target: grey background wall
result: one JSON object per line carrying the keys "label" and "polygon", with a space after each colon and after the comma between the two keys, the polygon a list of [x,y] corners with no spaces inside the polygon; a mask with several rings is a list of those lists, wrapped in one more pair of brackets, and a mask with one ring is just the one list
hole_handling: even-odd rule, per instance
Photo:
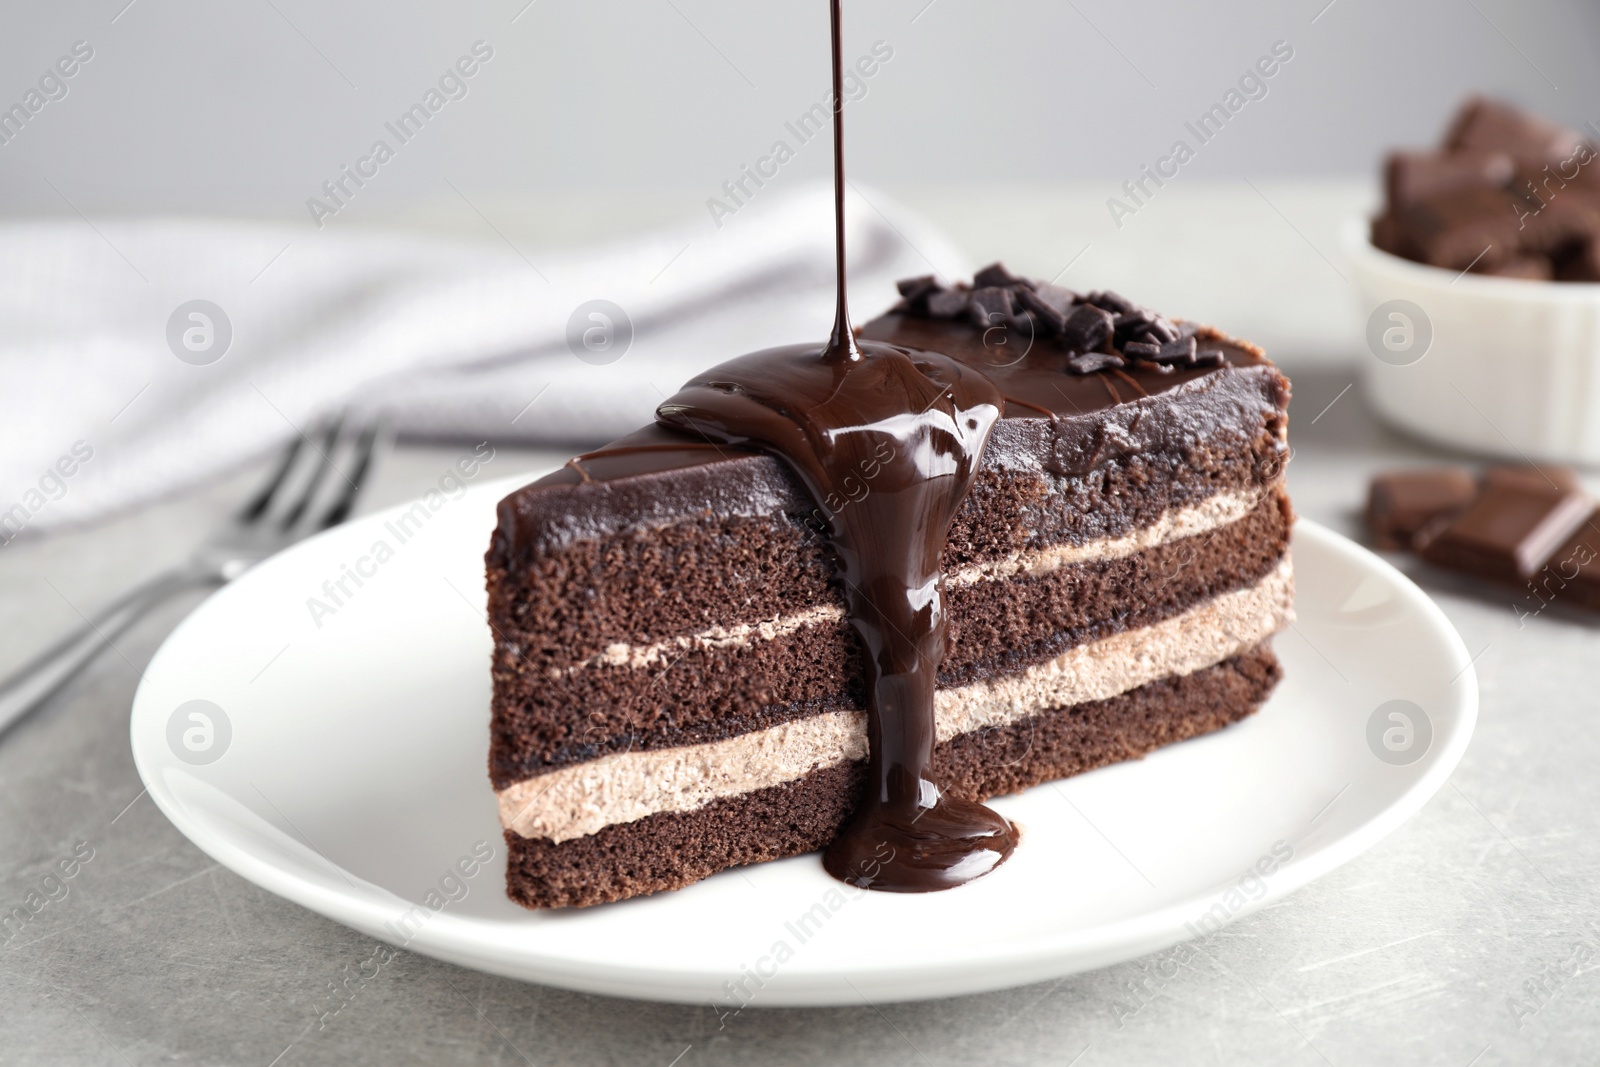
{"label": "grey background wall", "polygon": [[[240,212],[288,221],[308,219],[306,200],[384,137],[396,153],[351,200],[346,219],[449,189],[486,195],[570,190],[671,191],[697,204],[784,138],[798,148],[781,181],[821,176],[828,160],[824,143],[802,148],[783,127],[826,93],[826,5],[820,0],[471,0],[459,4],[418,0],[137,0],[9,1],[0,20],[0,107],[18,102],[77,40],[88,41],[95,54],[0,150],[0,212],[14,214],[124,211]],[[1501,93],[1574,123],[1600,119],[1600,6],[1589,0],[1219,0],[1203,3],[1174,0],[858,0],[847,5],[848,57],[864,56],[878,40],[894,50],[848,113],[853,177],[883,188],[988,181],[1106,181],[1106,194],[1160,156],[1278,40],[1293,48],[1293,57],[1184,170],[1205,179],[1368,174],[1385,145],[1432,141],[1452,104],[1472,88]],[[492,58],[403,147],[384,130],[480,39],[494,49]]]}

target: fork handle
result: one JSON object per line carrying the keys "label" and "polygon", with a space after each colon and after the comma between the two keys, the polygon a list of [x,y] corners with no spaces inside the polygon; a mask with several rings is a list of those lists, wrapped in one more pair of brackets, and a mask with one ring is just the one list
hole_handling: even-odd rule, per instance
{"label": "fork handle", "polygon": [[30,661],[0,685],[0,733],[41,704],[89,663],[108,644],[135,622],[168,598],[182,591],[220,583],[220,577],[189,569],[175,569],[158,575],[134,588],[89,617],[78,627]]}

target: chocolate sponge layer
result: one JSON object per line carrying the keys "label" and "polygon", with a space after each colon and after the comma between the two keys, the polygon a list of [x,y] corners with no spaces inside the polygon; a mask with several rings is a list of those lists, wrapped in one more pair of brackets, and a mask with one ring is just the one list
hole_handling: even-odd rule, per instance
{"label": "chocolate sponge layer", "polygon": [[[496,788],[615,750],[707,740],[858,702],[855,640],[841,621],[751,649],[665,660],[644,671],[571,669],[615,644],[642,645],[843,603],[807,496],[790,472],[771,456],[729,450],[658,470],[607,469],[602,478],[568,468],[506,497],[486,560],[490,619],[495,637],[490,777]],[[1055,580],[1016,578],[951,590],[952,644],[941,681],[950,685],[1020,666],[1117,627],[1140,625],[1257,578],[1283,555],[1290,514],[1281,490],[1288,383],[1269,365],[1221,370],[1135,404],[1056,419],[1008,417],[994,430],[977,483],[953,523],[944,562],[947,573],[1032,551],[1125,535],[1224,492],[1261,494],[1263,502],[1236,535],[1212,538],[1199,557],[1152,550],[1127,559],[1067,568]],[[661,448],[660,431],[640,437],[640,448]]]}
{"label": "chocolate sponge layer", "polygon": [[[601,652],[610,642],[647,642],[731,622],[767,619],[827,600],[834,575],[808,494],[784,464],[771,456],[729,449],[693,466],[620,473],[605,481],[582,481],[567,467],[504,498],[486,559],[491,620],[537,666],[559,666]],[[974,486],[953,521],[942,563],[946,571],[1007,558],[1017,552],[1120,536],[1154,523],[1169,509],[1193,505],[1226,490],[1263,490],[1282,477],[1288,385],[1272,367],[1222,371],[1136,405],[1099,412],[1081,428],[1065,420],[1006,418],[995,428]],[[638,434],[642,448],[662,447],[663,429]]]}
{"label": "chocolate sponge layer", "polygon": [[[685,886],[730,867],[791,856],[824,848],[854,807],[864,774],[864,764],[850,763],[821,769],[788,784],[717,801],[691,812],[658,814],[558,844],[506,832],[508,895],[527,907],[587,906]],[[1251,714],[1269,694],[1282,672],[1265,642],[1229,660],[1186,676],[1166,678],[1109,699],[1046,711],[1010,726],[960,736],[936,747],[934,771],[950,792],[976,800],[1001,795],[1120,761],[1137,758],[1161,746],[1217,730]]]}
{"label": "chocolate sponge layer", "polygon": [[[578,665],[538,671],[518,656],[527,641],[503,642],[495,658],[497,687],[492,770],[496,788],[612,752],[702,743],[833,710],[864,707],[859,641],[840,615],[789,633],[737,647],[668,648],[649,666]],[[1217,530],[1118,558],[1068,565],[1042,574],[983,581],[949,590],[950,639],[938,679],[944,689],[1031,667],[1074,646],[1175,616],[1199,602],[1259,580],[1277,566],[1287,548],[1293,517],[1279,484],[1246,517]],[[843,612],[836,586],[824,586],[825,602]]]}

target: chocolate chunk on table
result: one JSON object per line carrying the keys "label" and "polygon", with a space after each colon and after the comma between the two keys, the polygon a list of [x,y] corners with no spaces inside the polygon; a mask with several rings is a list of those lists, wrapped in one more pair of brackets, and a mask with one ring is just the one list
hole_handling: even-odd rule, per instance
{"label": "chocolate chunk on table", "polygon": [[1482,577],[1521,584],[1533,577],[1549,558],[1574,534],[1588,516],[1594,504],[1581,492],[1531,485],[1502,484],[1488,485],[1460,514],[1435,520],[1416,535],[1416,546],[1420,556],[1432,563]]}
{"label": "chocolate chunk on table", "polygon": [[1536,489],[1556,489],[1564,491],[1581,491],[1582,487],[1576,472],[1572,467],[1552,464],[1540,466],[1514,464],[1501,464],[1488,467],[1481,478],[1485,487],[1495,486],[1532,487]]}
{"label": "chocolate chunk on table", "polygon": [[1559,602],[1564,599],[1588,608],[1600,610],[1600,510],[1591,513],[1565,543],[1555,551],[1531,581],[1533,595],[1546,602]]}
{"label": "chocolate chunk on table", "polygon": [[1477,496],[1478,484],[1470,472],[1460,467],[1393,471],[1374,478],[1370,485],[1366,513],[1369,530],[1375,547],[1386,550],[1408,548],[1419,530],[1442,515],[1466,508]]}

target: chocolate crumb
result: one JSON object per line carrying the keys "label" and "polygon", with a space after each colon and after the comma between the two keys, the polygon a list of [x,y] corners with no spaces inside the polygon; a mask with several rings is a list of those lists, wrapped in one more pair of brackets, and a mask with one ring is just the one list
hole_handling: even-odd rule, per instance
{"label": "chocolate crumb", "polygon": [[1457,513],[1473,502],[1478,492],[1478,486],[1470,471],[1460,467],[1442,467],[1425,469],[1406,469],[1390,471],[1374,477],[1370,483],[1366,508],[1367,525],[1375,547],[1391,550],[1409,547],[1416,534],[1442,515]]}
{"label": "chocolate crumb", "polygon": [[1582,485],[1574,468],[1565,465],[1547,464],[1537,466],[1509,464],[1496,464],[1487,468],[1482,475],[1484,488],[1512,486],[1532,486],[1539,489],[1553,487],[1568,491],[1582,491]]}

